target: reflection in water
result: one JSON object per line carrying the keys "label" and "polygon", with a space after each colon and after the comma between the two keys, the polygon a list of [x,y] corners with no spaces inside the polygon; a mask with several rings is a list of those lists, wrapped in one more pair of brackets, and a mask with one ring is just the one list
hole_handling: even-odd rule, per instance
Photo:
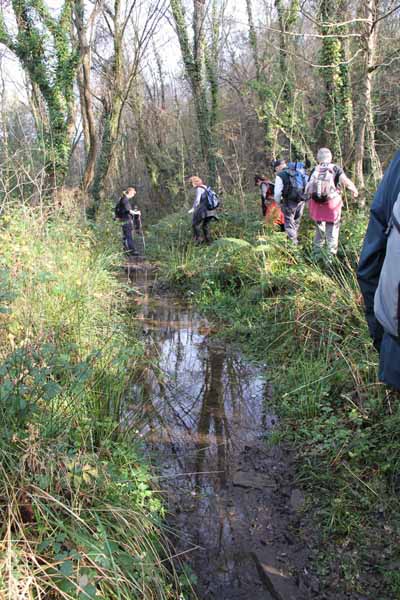
{"label": "reflection in water", "polygon": [[163,488],[167,491],[171,513],[175,514],[174,524],[179,536],[176,541],[177,552],[185,552],[197,547],[191,562],[200,580],[199,598],[225,600],[271,598],[258,579],[251,555],[253,543],[249,532],[254,530],[266,493],[258,498],[246,496],[248,489],[268,487],[269,472],[261,466],[250,464],[253,455],[248,451],[258,445],[265,434],[267,418],[263,410],[267,390],[265,381],[258,370],[208,334],[209,325],[186,308],[168,299],[141,303],[138,318],[142,326],[148,353],[157,360],[157,369],[146,373],[143,381],[132,389],[132,406],[138,406],[138,396],[142,395],[143,417],[142,433],[155,459]]}
{"label": "reflection in water", "polygon": [[[179,466],[175,461],[170,467],[170,474],[194,473],[191,479],[191,489],[205,487],[209,492],[210,478],[206,475],[212,471],[213,475],[211,479],[214,487],[224,485],[226,477],[235,465],[234,456],[237,450],[264,432],[263,402],[266,386],[265,381],[252,366],[244,362],[241,357],[230,353],[217,342],[199,332],[204,328],[204,323],[185,309],[169,304],[158,304],[146,307],[147,314],[142,316],[143,330],[149,332],[146,324],[150,322],[150,335],[145,337],[152,355],[158,357],[158,371],[147,374],[146,389],[146,424],[142,433],[156,445],[160,443],[165,454],[165,443],[170,443],[173,454],[179,457]],[[154,330],[155,317],[160,316],[160,328]],[[183,320],[179,321],[177,311]]]}
{"label": "reflection in water", "polygon": [[220,476],[219,480],[222,486],[225,482],[226,460],[226,444],[224,443],[225,435],[230,430],[227,426],[224,408],[223,377],[224,355],[219,351],[214,350],[210,348],[208,353],[205,372],[205,386],[197,429],[197,438],[198,436],[195,469],[196,492],[201,490],[202,476],[204,458],[209,444],[213,426],[215,431],[217,459],[217,467]]}

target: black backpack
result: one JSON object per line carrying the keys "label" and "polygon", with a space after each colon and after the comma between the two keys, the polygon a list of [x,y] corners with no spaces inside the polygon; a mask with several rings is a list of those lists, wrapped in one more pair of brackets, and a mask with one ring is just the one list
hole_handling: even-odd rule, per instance
{"label": "black backpack", "polygon": [[116,204],[114,210],[115,218],[118,219],[122,219],[126,217],[126,211],[122,203],[122,197],[121,197]]}

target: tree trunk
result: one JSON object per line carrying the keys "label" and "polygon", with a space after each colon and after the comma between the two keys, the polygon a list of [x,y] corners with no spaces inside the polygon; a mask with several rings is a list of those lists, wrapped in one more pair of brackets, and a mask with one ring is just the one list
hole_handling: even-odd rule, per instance
{"label": "tree trunk", "polygon": [[[211,122],[212,118],[211,109],[208,103],[205,77],[206,75],[205,52],[205,40],[204,29],[206,14],[205,0],[193,0],[194,9],[193,18],[193,30],[194,34],[193,47],[194,69],[192,86],[200,135],[200,140],[203,158],[206,162],[208,170],[208,178],[211,185],[214,185],[216,178],[216,160],[212,135],[212,126]],[[212,84],[216,90],[215,81]]]}
{"label": "tree trunk", "polygon": [[257,34],[253,19],[252,4],[252,0],[246,0],[246,4],[249,32],[249,42],[251,47],[256,73],[257,94],[259,102],[258,117],[262,124],[264,133],[264,150],[267,155],[271,148],[273,135],[271,138],[271,93],[262,71],[259,55]]}
{"label": "tree trunk", "polygon": [[335,23],[343,17],[337,15],[347,14],[347,0],[322,0],[320,7],[320,28],[323,36],[322,45],[322,76],[325,83],[325,110],[321,125],[320,144],[331,148],[333,155],[343,162],[344,149],[353,141],[352,103],[348,67],[346,63],[346,51],[344,40],[340,34],[346,33],[345,27],[337,27]]}
{"label": "tree trunk", "polygon": [[120,92],[116,96],[108,100],[103,100],[104,109],[103,112],[103,130],[101,142],[101,148],[97,162],[95,175],[93,183],[92,192],[95,203],[94,212],[96,213],[98,207],[102,200],[105,196],[107,187],[106,183],[109,175],[114,168],[115,160],[115,152],[119,136],[119,121],[122,108],[122,98]]}
{"label": "tree trunk", "polygon": [[114,0],[114,12],[112,18],[114,28],[113,39],[114,54],[109,74],[109,88],[103,101],[103,130],[100,150],[94,179],[92,192],[95,204],[94,209],[95,213],[106,192],[106,184],[109,173],[112,171],[114,165],[115,153],[119,136],[120,122],[124,104],[123,99],[124,94],[123,83],[123,48],[122,44],[124,27],[121,22],[121,4],[120,0]]}
{"label": "tree trunk", "polygon": [[78,85],[80,93],[84,138],[86,153],[86,161],[85,170],[82,181],[82,188],[86,193],[94,181],[97,152],[97,138],[96,123],[93,110],[93,106],[90,83],[91,83],[91,55],[90,46],[88,42],[86,28],[84,22],[84,5],[82,0],[75,0],[74,12],[76,29],[77,33],[80,52],[81,68],[78,74]]}
{"label": "tree trunk", "polygon": [[297,160],[303,159],[306,153],[310,157],[307,135],[304,125],[304,121],[301,117],[303,111],[301,94],[296,88],[296,82],[295,75],[288,60],[289,53],[294,48],[289,35],[297,21],[300,9],[300,0],[290,0],[287,6],[280,0],[275,0],[275,8],[277,12],[279,29],[279,59],[281,87],[276,101],[270,105],[272,118],[274,156],[279,148],[279,132],[283,133],[290,145],[290,158]]}
{"label": "tree trunk", "polygon": [[84,96],[84,83],[83,76],[82,67],[78,70],[77,77],[77,84],[79,93],[80,109],[82,121],[82,128],[84,144],[85,156],[85,166],[86,163],[90,145],[90,138],[88,122],[86,111]]}
{"label": "tree trunk", "polygon": [[193,0],[193,48],[191,49],[185,21],[185,16],[182,0],[171,0],[171,7],[175,22],[187,78],[191,86],[197,119],[202,157],[207,166],[208,174],[208,179],[211,185],[215,185],[217,159],[215,145],[213,139],[213,130],[217,116],[218,94],[218,86],[217,73],[213,66],[215,59],[210,60],[208,72],[211,86],[212,106],[209,106],[207,95],[205,55],[205,43],[204,26],[206,14],[205,0]]}
{"label": "tree trunk", "polygon": [[[378,14],[379,0],[362,0],[362,13],[367,22],[362,25],[364,30],[362,39],[363,49],[363,68],[361,84],[359,94],[359,101],[358,108],[359,120],[356,133],[355,148],[355,171],[356,181],[361,191],[365,192],[364,164],[366,147],[367,144],[370,162],[371,172],[375,185],[382,176],[382,168],[376,151],[375,138],[375,130],[373,114],[372,91],[373,75],[376,46],[376,40],[378,27],[375,22]],[[364,195],[362,192],[360,200],[364,201]]]}

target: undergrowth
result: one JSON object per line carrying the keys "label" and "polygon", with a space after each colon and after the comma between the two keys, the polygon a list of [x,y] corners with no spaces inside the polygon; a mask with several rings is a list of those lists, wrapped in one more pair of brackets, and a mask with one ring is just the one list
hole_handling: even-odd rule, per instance
{"label": "undergrowth", "polygon": [[123,600],[178,597],[179,583],[168,558],[170,551],[162,529],[163,505],[153,487],[151,476],[134,433],[120,427],[126,388],[143,351],[141,344],[126,324],[124,289],[112,273],[117,257],[104,242],[104,233],[83,222],[77,206],[65,204],[45,211],[20,207],[9,214],[3,213],[0,225],[0,243],[2,250],[0,261],[0,406],[2,425],[0,436],[0,597],[11,600],[89,599],[98,598]]}
{"label": "undergrowth", "polygon": [[166,282],[182,291],[209,315],[224,324],[222,335],[254,358],[269,365],[269,378],[273,383],[276,408],[281,418],[281,426],[273,440],[295,443],[298,459],[298,480],[309,492],[309,508],[321,526],[326,546],[322,553],[323,563],[320,568],[334,577],[332,563],[337,560],[341,590],[368,594],[369,599],[390,600],[400,597],[400,590],[395,565],[399,557],[399,485],[400,445],[399,441],[400,409],[398,401],[377,379],[377,356],[370,341],[364,317],[362,301],[355,275],[355,268],[367,221],[366,215],[345,214],[338,257],[330,264],[323,255],[316,259],[312,255],[312,224],[304,218],[300,248],[292,246],[284,235],[264,227],[257,217],[255,202],[244,210],[232,199],[226,203],[222,219],[213,229],[215,241],[211,246],[195,247],[190,240],[190,221],[185,214],[162,221],[153,228],[150,249]]}

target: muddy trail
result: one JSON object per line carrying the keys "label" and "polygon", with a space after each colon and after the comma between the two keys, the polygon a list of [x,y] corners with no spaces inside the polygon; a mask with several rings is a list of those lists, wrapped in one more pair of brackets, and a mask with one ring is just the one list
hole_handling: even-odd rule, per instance
{"label": "muddy trail", "polygon": [[267,406],[270,393],[263,368],[252,365],[236,352],[217,339],[206,320],[176,298],[157,294],[153,288],[154,281],[149,271],[145,268],[131,268],[129,274],[136,305],[135,316],[139,321],[148,352],[157,363],[156,371],[147,371],[144,380],[132,387],[130,408],[143,424],[141,432],[160,479],[160,487],[166,496],[173,545],[182,562],[188,563],[197,580],[195,587],[199,600],[304,600],[324,597],[320,592],[318,582],[307,570],[307,549],[296,534],[300,526],[304,498],[293,482],[293,467],[289,454],[278,448],[270,448],[265,440],[277,424],[277,419]]}

